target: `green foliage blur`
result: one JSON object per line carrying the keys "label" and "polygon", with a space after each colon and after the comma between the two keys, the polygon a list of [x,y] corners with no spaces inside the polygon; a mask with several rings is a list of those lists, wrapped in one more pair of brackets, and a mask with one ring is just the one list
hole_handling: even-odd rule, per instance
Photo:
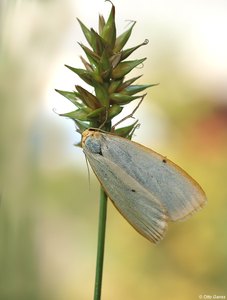
{"label": "green foliage blur", "polygon": [[[57,116],[46,103],[46,90],[51,88],[52,98],[56,97],[53,89],[59,87],[57,83],[53,88],[50,84],[59,63],[59,58],[65,49],[62,44],[66,43],[70,49],[75,46],[66,39],[72,25],[79,28],[75,20],[82,1],[77,1],[77,9],[73,8],[70,1],[51,0],[47,1],[2,1],[0,5],[0,117],[1,121],[0,132],[1,145],[0,156],[0,300],[83,300],[92,298],[95,268],[99,186],[93,174],[89,185],[86,164],[81,150],[73,147],[75,127],[69,127],[67,121]],[[205,208],[187,221],[171,224],[166,237],[159,245],[155,246],[136,233],[109,202],[108,207],[107,235],[103,287],[103,299],[146,300],[152,299],[185,300],[198,299],[199,295],[227,295],[227,244],[226,223],[227,201],[227,94],[219,95],[215,90],[203,91],[179,67],[175,58],[179,50],[162,32],[160,47],[154,54],[145,53],[151,65],[143,69],[144,77],[140,82],[152,83],[156,80],[162,84],[149,92],[140,109],[141,128],[136,131],[135,139],[139,140],[141,135],[145,134],[144,144],[166,155],[180,165],[200,183],[209,198]],[[146,38],[146,32],[159,30],[148,26],[139,34]],[[155,131],[159,142],[155,145],[152,136]],[[115,3],[117,12],[121,10],[121,3]],[[141,38],[134,33],[135,42]],[[81,55],[78,50],[74,57]],[[142,0],[140,11],[144,8]],[[72,130],[71,137],[67,130]]]}

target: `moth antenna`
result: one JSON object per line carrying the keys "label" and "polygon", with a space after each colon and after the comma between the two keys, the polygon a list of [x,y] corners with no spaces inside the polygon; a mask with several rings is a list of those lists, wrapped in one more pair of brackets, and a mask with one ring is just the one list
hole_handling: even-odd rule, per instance
{"label": "moth antenna", "polygon": [[116,126],[117,126],[121,123],[129,118],[134,118],[133,114],[134,116],[134,114],[141,104],[144,98],[147,94],[145,94],[141,96],[141,99],[133,111],[128,115],[116,123],[112,128],[113,132],[114,131]]}
{"label": "moth antenna", "polygon": [[88,179],[89,189],[89,193],[91,190],[91,185],[90,174],[90,170],[88,160],[86,156],[85,157],[86,163],[88,175]]}
{"label": "moth antenna", "polygon": [[108,116],[108,111],[106,107],[105,116],[105,120],[103,122],[98,128],[98,129],[102,130],[101,129],[105,124],[107,122]]}

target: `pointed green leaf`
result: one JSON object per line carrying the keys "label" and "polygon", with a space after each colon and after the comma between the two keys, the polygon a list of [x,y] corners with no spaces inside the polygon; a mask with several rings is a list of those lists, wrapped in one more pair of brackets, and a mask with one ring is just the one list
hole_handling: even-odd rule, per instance
{"label": "pointed green leaf", "polygon": [[120,92],[121,91],[130,85],[135,81],[141,77],[143,76],[141,75],[136,77],[135,77],[128,80],[124,82],[123,83],[121,86],[120,85],[118,89],[117,87],[117,92]]}
{"label": "pointed green leaf", "polygon": [[122,107],[117,104],[114,104],[109,108],[108,113],[108,119],[110,120],[112,119],[120,113],[121,113],[121,112],[123,109],[123,107]]}
{"label": "pointed green leaf", "polygon": [[96,84],[95,87],[95,93],[98,100],[101,104],[103,106],[108,107],[109,105],[109,96],[108,92],[105,88],[104,85],[100,84]]}
{"label": "pointed green leaf", "polygon": [[130,61],[121,62],[114,70],[113,68],[112,74],[112,78],[115,79],[119,79],[123,77],[127,74],[134,68],[140,64],[147,59],[145,58],[142,59]]}
{"label": "pointed green leaf", "polygon": [[124,50],[121,52],[122,56],[123,57],[120,59],[124,60],[125,59],[130,55],[137,49],[144,45],[147,45],[149,41],[147,40],[144,41],[144,42],[134,47]]}
{"label": "pointed green leaf", "polygon": [[115,53],[120,51],[124,46],[127,42],[131,35],[132,31],[133,28],[136,23],[135,21],[134,21],[130,28],[119,36],[117,37],[115,45],[114,50]]}
{"label": "pointed green leaf", "polygon": [[113,4],[112,3],[112,8],[108,19],[104,27],[103,28],[101,36],[110,46],[112,50],[115,44],[116,38],[116,34],[115,17],[115,8]]}
{"label": "pointed green leaf", "polygon": [[79,44],[85,53],[94,71],[97,71],[98,69],[100,57],[94,52],[92,50],[80,43]]}
{"label": "pointed green leaf", "polygon": [[93,72],[93,69],[91,65],[81,56],[80,57],[80,58],[85,67],[87,71]]}
{"label": "pointed green leaf", "polygon": [[101,56],[105,48],[107,48],[107,44],[105,40],[93,29],[91,29],[91,31],[95,39],[95,46],[93,48],[94,52],[98,54],[97,55]]}
{"label": "pointed green leaf", "polygon": [[85,106],[83,105],[85,104],[81,103],[81,99],[79,93],[73,92],[64,91],[55,89],[56,93],[57,92],[69,100],[75,105],[79,108],[81,108]]}
{"label": "pointed green leaf", "polygon": [[106,111],[106,107],[103,107],[99,108],[95,110],[94,110],[90,113],[87,115],[87,119],[91,120],[93,119],[97,119]]}
{"label": "pointed green leaf", "polygon": [[124,105],[125,104],[129,103],[130,102],[141,97],[142,96],[132,96],[119,93],[114,93],[110,95],[111,103],[120,104]]}
{"label": "pointed green leaf", "polygon": [[62,116],[70,118],[74,120],[87,121],[87,115],[93,110],[90,110],[90,112],[88,112],[83,109],[79,109],[68,113],[60,114],[60,116]]}
{"label": "pointed green leaf", "polygon": [[112,80],[112,81],[109,86],[108,91],[109,94],[111,94],[115,92],[119,87],[122,83],[122,80]]}
{"label": "pointed green leaf", "polygon": [[99,62],[100,56],[98,55],[93,51],[81,43],[78,43],[84,51],[88,57],[88,60],[91,56],[92,59],[98,63]]}
{"label": "pointed green leaf", "polygon": [[87,70],[71,67],[67,65],[64,65],[68,68],[75,73],[84,81],[90,85],[93,86],[97,83],[104,83],[100,75],[94,72],[91,72]]}
{"label": "pointed green leaf", "polygon": [[158,84],[154,84],[150,85],[134,85],[128,86],[128,87],[121,91],[121,93],[129,95],[133,95],[144,90],[149,87],[155,86]]}
{"label": "pointed green leaf", "polygon": [[103,29],[105,25],[105,20],[103,16],[101,15],[99,15],[99,34],[101,35],[103,31]]}
{"label": "pointed green leaf", "polygon": [[92,109],[96,109],[96,108],[100,107],[100,104],[97,98],[92,94],[82,87],[78,85],[76,85],[76,88],[79,93],[82,97],[83,101],[86,105]]}
{"label": "pointed green leaf", "polygon": [[114,54],[114,55],[110,57],[110,61],[113,69],[117,67],[116,66],[120,63],[121,59],[121,55],[122,57],[121,53],[116,53],[118,54]]}
{"label": "pointed green leaf", "polygon": [[139,126],[139,123],[138,125],[133,127],[131,131],[126,137],[127,139],[131,140],[133,135],[135,131]]}
{"label": "pointed green leaf", "polygon": [[78,21],[84,34],[86,38],[86,39],[92,48],[93,48],[93,47],[95,44],[95,40],[93,35],[91,31],[92,30],[90,30],[77,18]]}
{"label": "pointed green leaf", "polygon": [[73,100],[74,102],[76,98],[77,99],[74,92],[63,91],[61,90],[55,89],[56,93],[57,92],[69,100],[73,103]]}
{"label": "pointed green leaf", "polygon": [[128,126],[120,128],[115,129],[114,133],[119,136],[131,139],[132,138],[128,138],[134,133],[134,129],[135,130],[137,126],[136,126],[138,122],[138,121],[137,119],[134,123]]}
{"label": "pointed green leaf", "polygon": [[81,133],[87,129],[91,127],[90,122],[86,121],[75,120],[74,118],[74,121],[76,125],[78,128],[77,127],[77,132]]}
{"label": "pointed green leaf", "polygon": [[78,68],[70,67],[72,66],[64,65],[68,68],[75,73],[83,80],[90,85],[93,85],[92,77],[90,72],[86,70]]}
{"label": "pointed green leaf", "polygon": [[96,84],[96,83],[103,84],[103,80],[101,76],[100,77],[99,73],[94,72],[90,75],[92,75],[93,81],[93,86],[97,85]]}
{"label": "pointed green leaf", "polygon": [[109,59],[108,53],[106,49],[105,48],[100,59],[99,66],[102,78],[105,80],[109,79],[111,72],[112,69],[111,66]]}

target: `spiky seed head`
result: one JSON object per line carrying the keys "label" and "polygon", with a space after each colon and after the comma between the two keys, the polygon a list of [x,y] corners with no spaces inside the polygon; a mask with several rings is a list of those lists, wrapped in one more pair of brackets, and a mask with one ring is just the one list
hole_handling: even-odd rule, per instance
{"label": "spiky seed head", "polygon": [[[147,44],[148,40],[132,48],[124,49],[127,42],[131,35],[136,22],[133,22],[129,29],[118,36],[116,35],[115,12],[115,6],[111,3],[112,7],[109,16],[106,21],[103,16],[99,15],[99,29],[97,33],[93,28],[89,29],[78,19],[81,28],[88,43],[88,47],[81,43],[79,43],[86,57],[80,56],[85,69],[77,68],[65,65],[86,83],[92,87],[94,94],[79,85],[75,86],[76,90],[71,92],[55,90],[68,99],[75,105],[77,109],[71,112],[60,115],[74,120],[79,131],[81,132],[90,127],[99,127],[104,125],[103,129],[110,131],[112,124],[112,119],[120,113],[125,105],[141,97],[138,93],[153,85],[132,85],[140,76],[125,80],[125,76],[131,72],[136,67],[144,62],[146,58],[134,60],[124,60],[133,52],[140,47]],[[131,138],[133,132],[138,125],[136,120],[132,125],[114,130],[117,134],[126,137]]]}

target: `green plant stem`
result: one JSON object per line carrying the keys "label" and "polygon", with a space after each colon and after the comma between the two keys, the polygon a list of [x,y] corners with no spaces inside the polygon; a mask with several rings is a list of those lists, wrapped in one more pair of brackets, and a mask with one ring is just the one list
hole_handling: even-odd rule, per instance
{"label": "green plant stem", "polygon": [[98,237],[97,253],[96,266],[95,286],[94,291],[94,300],[100,300],[101,298],[102,281],[103,267],[104,256],[105,240],[106,221],[107,209],[107,196],[101,186],[100,191],[100,195],[99,216]]}

